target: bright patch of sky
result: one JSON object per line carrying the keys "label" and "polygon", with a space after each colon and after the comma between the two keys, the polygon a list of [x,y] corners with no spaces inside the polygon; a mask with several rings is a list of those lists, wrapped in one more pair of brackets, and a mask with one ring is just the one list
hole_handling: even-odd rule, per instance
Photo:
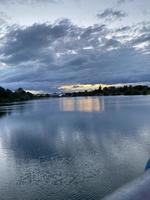
{"label": "bright patch of sky", "polygon": [[123,3],[120,3],[116,0],[91,0],[76,0],[59,0],[55,2],[47,1],[26,1],[28,2],[23,4],[21,0],[14,3],[10,3],[10,1],[2,0],[0,7],[0,11],[4,12],[9,17],[11,22],[23,25],[30,25],[34,23],[41,23],[47,21],[53,22],[59,18],[69,18],[75,23],[81,26],[87,26],[103,21],[103,20],[96,18],[97,13],[104,10],[108,8],[115,8],[120,9],[127,13],[127,17],[120,22],[115,22],[112,24],[108,24],[111,26],[121,24],[127,25],[135,23],[142,21],[146,19],[146,17],[148,21],[150,17],[150,12],[148,8],[150,8],[150,0],[127,0]]}

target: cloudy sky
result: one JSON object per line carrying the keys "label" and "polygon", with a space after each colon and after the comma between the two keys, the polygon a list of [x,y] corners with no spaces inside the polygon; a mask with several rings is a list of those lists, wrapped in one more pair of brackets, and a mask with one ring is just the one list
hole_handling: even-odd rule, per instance
{"label": "cloudy sky", "polygon": [[150,0],[69,0],[0,0],[0,85],[12,89],[20,87],[31,90],[55,91],[60,87],[68,85],[95,84],[101,83],[105,84],[132,83],[144,83],[146,84],[150,82]]}

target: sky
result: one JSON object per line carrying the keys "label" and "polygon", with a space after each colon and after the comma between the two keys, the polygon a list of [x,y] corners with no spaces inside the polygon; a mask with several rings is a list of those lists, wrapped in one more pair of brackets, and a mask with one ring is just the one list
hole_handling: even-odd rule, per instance
{"label": "sky", "polygon": [[0,86],[14,90],[20,87],[29,90],[50,92],[69,87],[74,88],[84,85],[96,85],[101,83],[110,85],[115,84],[124,84],[133,83],[150,84],[150,0],[68,0],[0,0]]}

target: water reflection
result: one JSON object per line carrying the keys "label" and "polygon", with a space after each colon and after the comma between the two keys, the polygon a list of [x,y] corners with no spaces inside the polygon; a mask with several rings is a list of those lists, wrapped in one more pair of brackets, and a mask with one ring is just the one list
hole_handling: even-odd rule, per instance
{"label": "water reflection", "polygon": [[[147,162],[150,152],[150,136],[149,132],[150,128],[149,120],[150,116],[150,110],[148,105],[140,101],[140,105],[136,106],[132,106],[131,98],[122,103],[122,99],[106,98],[101,99],[93,97],[95,99],[87,98],[54,99],[30,102],[23,105],[13,105],[12,114],[4,117],[0,119],[0,192],[1,200],[21,199],[28,200],[57,200],[98,200],[119,187],[143,173],[145,164]],[[86,111],[85,105],[93,105],[93,102],[100,102],[97,111]],[[60,112],[60,106],[62,111],[66,111],[66,108],[62,109],[65,102],[71,102],[69,112]],[[119,113],[116,105],[116,101],[120,106]],[[138,99],[136,96],[136,102],[138,103]],[[149,96],[147,100],[150,101]]]}
{"label": "water reflection", "polygon": [[6,115],[10,115],[13,111],[15,113],[17,109],[18,114],[19,112],[22,113],[23,113],[25,109],[25,106],[27,102],[14,102],[12,103],[1,103],[0,106],[0,117],[2,117]]}
{"label": "water reflection", "polygon": [[13,109],[8,109],[7,106],[5,108],[3,103],[3,105],[0,104],[0,118],[2,118],[6,115],[7,115],[11,114],[11,110]]}
{"label": "water reflection", "polygon": [[103,112],[104,110],[104,101],[101,97],[101,99],[97,97],[86,97],[82,98],[64,98],[60,100],[60,109],[61,111],[70,112],[74,111],[83,112]]}

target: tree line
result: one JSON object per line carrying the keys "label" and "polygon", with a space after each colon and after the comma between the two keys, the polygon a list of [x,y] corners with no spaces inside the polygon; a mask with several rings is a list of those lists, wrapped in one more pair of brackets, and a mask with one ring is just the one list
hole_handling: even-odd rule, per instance
{"label": "tree line", "polygon": [[150,87],[148,86],[144,86],[140,85],[132,86],[133,85],[128,86],[124,85],[126,86],[118,87],[106,87],[102,89],[101,85],[98,89],[91,91],[77,92],[69,93],[65,93],[64,96],[98,96],[96,95],[101,96],[109,96],[126,95],[149,95],[150,93]]}
{"label": "tree line", "polygon": [[8,89],[4,89],[3,87],[0,87],[0,102],[11,101],[16,101],[29,100],[34,98],[35,97],[32,93],[28,92],[27,92],[21,88],[17,89],[16,91],[12,91]]}
{"label": "tree line", "polygon": [[[131,86],[115,87],[108,87],[102,88],[101,86],[96,90],[91,91],[75,92],[71,93],[66,93],[62,94],[61,97],[67,97],[86,96],[108,96],[127,95],[150,95],[150,87],[148,86],[136,85],[138,86],[133,86],[129,85]],[[35,95],[29,92],[26,92],[24,89],[20,88],[15,91],[9,90],[10,89],[5,89],[2,87],[0,87],[0,102],[19,101],[32,100],[32,99],[48,97],[60,97],[61,96],[60,95],[41,94]]]}

